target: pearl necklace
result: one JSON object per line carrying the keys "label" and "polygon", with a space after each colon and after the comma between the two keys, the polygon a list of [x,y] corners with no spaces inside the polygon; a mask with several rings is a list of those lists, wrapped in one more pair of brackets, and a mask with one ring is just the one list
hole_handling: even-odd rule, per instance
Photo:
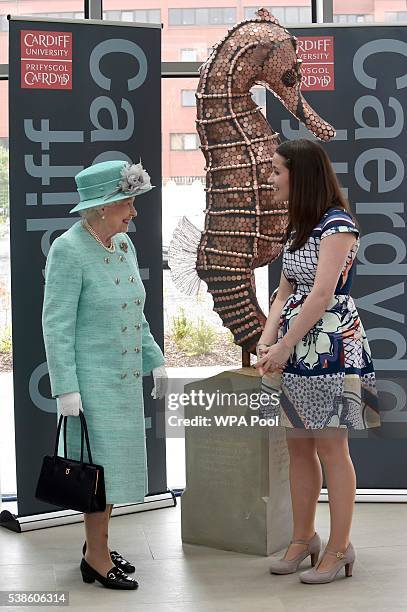
{"label": "pearl necklace", "polygon": [[83,226],[94,238],[104,249],[111,253],[115,253],[115,245],[113,241],[111,239],[111,245],[107,247],[99,237],[87,221],[85,219],[82,224]]}

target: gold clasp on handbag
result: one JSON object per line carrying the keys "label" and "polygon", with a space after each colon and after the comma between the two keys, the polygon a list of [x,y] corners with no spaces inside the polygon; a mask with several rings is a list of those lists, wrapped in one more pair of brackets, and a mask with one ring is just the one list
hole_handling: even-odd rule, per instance
{"label": "gold clasp on handbag", "polygon": [[70,468],[66,468],[65,473],[67,476],[70,472]]}

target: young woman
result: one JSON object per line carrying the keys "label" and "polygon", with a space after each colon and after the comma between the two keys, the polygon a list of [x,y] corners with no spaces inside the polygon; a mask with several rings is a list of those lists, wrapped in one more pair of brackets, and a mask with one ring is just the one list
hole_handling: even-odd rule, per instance
{"label": "young woman", "polygon": [[[326,153],[319,145],[306,139],[282,143],[274,154],[271,180],[277,201],[288,201],[289,224],[287,230],[280,283],[258,346],[259,361],[255,364],[267,385],[267,375],[281,371],[281,423],[285,426],[290,460],[290,482],[294,525],[293,538],[283,558],[273,561],[270,571],[277,574],[294,573],[304,559],[310,555],[312,568],[300,574],[300,581],[308,583],[325,583],[333,580],[341,568],[345,567],[346,576],[351,576],[356,553],[349,540],[356,486],[355,473],[348,449],[348,430],[380,426],[375,378],[368,341],[350,292],[356,255],[359,245],[359,231]],[[321,542],[314,525],[317,502],[322,484],[321,463],[324,470],[328,490],[331,525],[329,541],[318,563]]]}

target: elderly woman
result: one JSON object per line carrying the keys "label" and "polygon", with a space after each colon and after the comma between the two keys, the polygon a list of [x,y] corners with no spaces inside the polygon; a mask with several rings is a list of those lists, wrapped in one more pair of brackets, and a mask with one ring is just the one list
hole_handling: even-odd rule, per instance
{"label": "elderly woman", "polygon": [[[136,569],[118,553],[108,548],[108,523],[114,503],[142,502],[147,491],[146,459],[142,377],[152,371],[154,379],[153,398],[161,398],[165,392],[166,378],[163,355],[152,335],[143,312],[146,293],[140,277],[135,248],[126,233],[131,219],[136,216],[134,198],[152,189],[148,174],[140,164],[131,165],[121,161],[111,161],[96,164],[83,170],[75,177],[81,202],[70,212],[79,212],[82,218],[52,244],[47,260],[45,275],[46,280],[43,313],[43,329],[52,394],[57,400],[58,415],[78,416],[81,409],[86,417],[94,462],[104,467],[107,506],[105,512],[84,514],[86,539],[80,568],[84,582],[91,583],[98,581],[107,588],[135,589],[139,584],[127,576]],[[68,419],[68,454],[72,459],[80,459],[80,419]]]}

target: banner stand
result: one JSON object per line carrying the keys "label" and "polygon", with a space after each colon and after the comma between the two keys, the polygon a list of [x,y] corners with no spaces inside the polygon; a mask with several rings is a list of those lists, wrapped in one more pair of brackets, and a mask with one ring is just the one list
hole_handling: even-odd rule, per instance
{"label": "banner stand", "polygon": [[[7,510],[0,512],[0,526],[14,532],[19,533],[83,522],[83,514],[72,510],[65,510],[29,516],[18,517]],[[177,506],[177,500],[174,491],[170,490],[165,493],[147,496],[146,501],[136,504],[126,504],[113,506],[112,517]],[[407,503],[407,489],[356,489],[356,503]],[[319,503],[325,503],[329,502],[327,489],[323,488],[319,497]]]}
{"label": "banner stand", "polygon": [[[7,510],[0,512],[0,526],[17,533],[53,527],[62,526],[69,524],[83,522],[83,513],[71,510],[63,510],[59,511],[20,517],[13,514]],[[112,512],[112,517],[159,509],[169,507],[176,507],[177,503],[176,497],[173,491],[170,490],[164,493],[146,496],[145,501],[135,504],[119,504],[114,506]]]}
{"label": "banner stand", "polygon": [[[60,509],[35,499],[35,490],[43,458],[50,450],[50,440],[55,439],[56,417],[56,402],[51,395],[41,324],[44,283],[44,267],[51,243],[77,220],[68,212],[79,200],[74,178],[79,171],[95,163],[118,159],[129,161],[142,159],[157,188],[145,195],[137,224],[130,224],[128,234],[137,248],[141,278],[148,294],[144,311],[154,337],[160,346],[164,345],[163,322],[161,195],[161,25],[85,20],[65,21],[24,16],[9,16],[9,106],[12,110],[10,117],[10,231],[12,294],[14,407],[18,512],[24,519],[16,518],[17,524],[38,523],[38,515],[54,516]],[[143,384],[149,493],[162,494],[173,504],[166,480],[166,439],[156,433],[163,430],[163,413],[156,408],[163,401],[151,398],[152,378],[149,374]],[[27,309],[27,295],[31,305]]]}
{"label": "banner stand", "polygon": [[[356,471],[358,491],[356,501],[407,502],[407,478],[404,468],[407,457],[407,413],[406,409],[407,387],[406,326],[407,308],[406,291],[405,236],[407,221],[405,177],[406,173],[404,123],[407,99],[405,26],[381,24],[331,24],[323,23],[291,28],[290,32],[297,37],[297,48],[302,64],[303,85],[302,90],[307,101],[318,114],[335,127],[337,134],[334,140],[323,145],[330,158],[344,191],[359,222],[361,233],[360,247],[356,259],[351,293],[370,343],[378,390],[381,427],[353,432],[349,437],[350,452]],[[267,91],[266,105],[268,122],[284,141],[313,136]],[[277,287],[281,271],[281,259],[269,265],[269,287]]]}

